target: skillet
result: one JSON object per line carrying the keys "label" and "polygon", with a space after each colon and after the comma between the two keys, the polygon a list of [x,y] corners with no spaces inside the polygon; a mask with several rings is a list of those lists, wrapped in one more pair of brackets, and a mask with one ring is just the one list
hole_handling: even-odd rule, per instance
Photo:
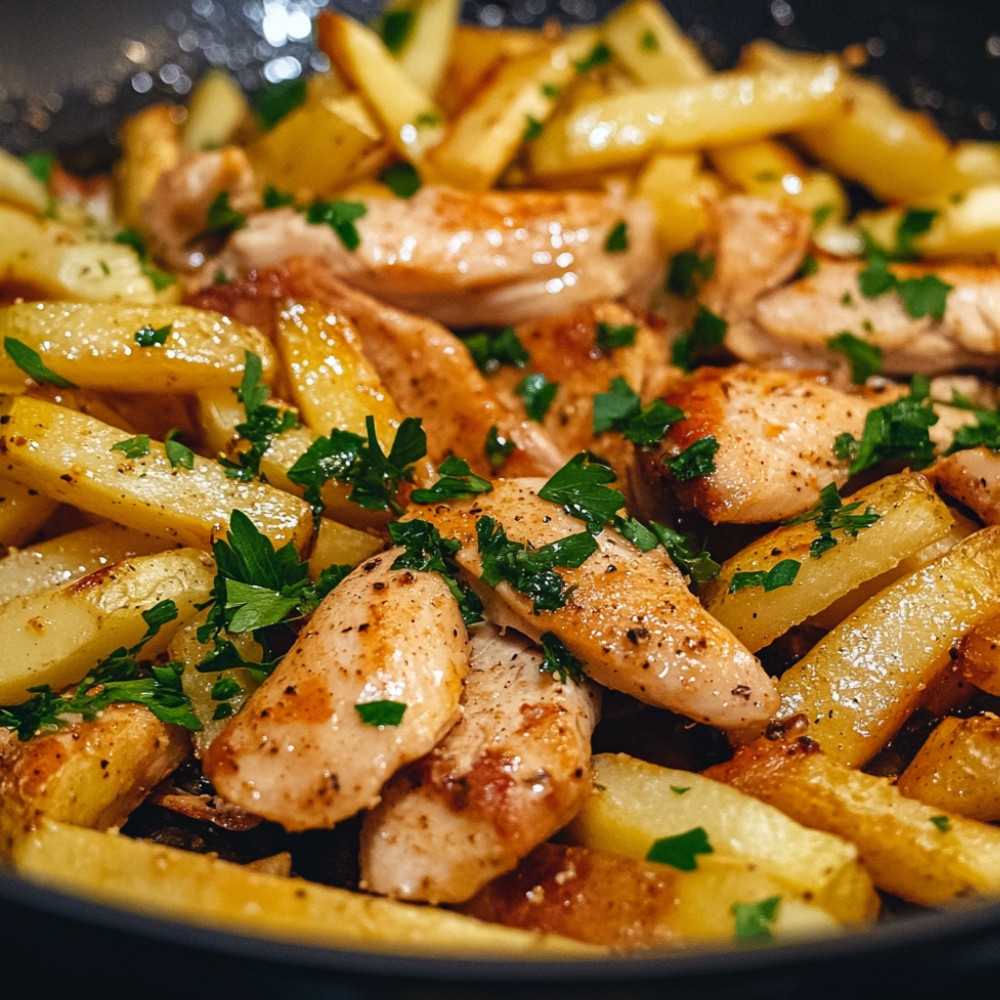
{"label": "skillet", "polygon": [[[75,995],[169,997],[226,994],[242,997],[414,998],[648,998],[770,998],[904,995],[994,985],[1000,972],[1000,904],[908,917],[861,933],[782,947],[715,950],[571,963],[418,958],[259,941],[123,912],[26,884],[0,871],[0,937],[5,977],[44,997],[71,989]],[[248,89],[288,71],[291,59],[308,68],[315,56],[298,14],[313,15],[322,3],[251,0],[103,0],[99,5],[50,0],[41,16],[34,3],[5,0],[0,35],[0,145],[17,153],[40,148],[55,149],[81,171],[104,169],[113,157],[115,122],[152,100],[182,99],[190,82],[210,63],[224,60]],[[741,0],[725,3],[668,0],[671,11],[721,69],[734,62],[743,41],[762,36],[797,48],[832,49],[860,41],[871,55],[870,67],[911,107],[930,109],[952,138],[996,138],[1000,108],[1000,16],[981,3]],[[465,5],[466,18],[484,23],[537,25],[552,15],[571,23],[597,18],[612,5],[604,0],[518,0],[505,6],[479,1]],[[334,5],[364,19],[377,9],[373,0],[335,0]]]}

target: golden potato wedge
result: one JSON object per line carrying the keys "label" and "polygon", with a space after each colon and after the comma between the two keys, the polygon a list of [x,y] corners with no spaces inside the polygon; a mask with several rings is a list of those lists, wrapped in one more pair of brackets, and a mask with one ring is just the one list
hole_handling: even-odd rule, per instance
{"label": "golden potato wedge", "polygon": [[[795,625],[816,614],[869,579],[881,574],[947,534],[953,520],[947,506],[940,500],[927,478],[919,473],[906,472],[886,477],[842,499],[843,508],[855,505],[852,514],[875,514],[879,518],[852,537],[839,528],[830,534],[837,543],[814,559],[810,554],[810,545],[821,536],[814,520],[784,526],[771,531],[724,562],[717,578],[706,584],[700,594],[708,610],[753,651],[760,650]],[[732,591],[734,577],[739,573],[768,571],[786,558],[801,563],[793,583],[768,591],[762,586],[748,586]]]}
{"label": "golden potato wedge", "polygon": [[628,0],[611,12],[602,25],[602,35],[616,60],[626,67],[634,79],[642,86],[656,86],[695,82],[711,73],[711,67],[700,50],[682,30],[665,7],[654,0]]}
{"label": "golden potato wedge", "polygon": [[38,491],[5,476],[0,476],[0,546],[5,551],[25,544],[38,532],[58,508],[58,502],[41,495]]}
{"label": "golden potato wedge", "polygon": [[546,842],[531,852],[516,869],[493,880],[459,910],[485,920],[538,932],[553,933],[618,950],[733,941],[738,937],[737,907],[773,906],[775,918],[765,933],[782,939],[836,931],[837,925],[828,914],[793,893],[749,862],[710,855],[700,856],[697,869],[690,871],[578,846]]}
{"label": "golden potato wedge", "polygon": [[471,957],[518,955],[575,958],[604,955],[606,951],[552,935],[513,930],[448,911],[369,896],[300,879],[271,875],[206,855],[187,852],[115,834],[41,820],[37,828],[14,844],[8,861],[15,872],[24,879],[110,905],[214,929],[223,927],[238,933],[305,944],[382,950],[390,943],[395,953],[425,956],[445,952]]}
{"label": "golden potato wedge", "polygon": [[[274,376],[275,353],[269,341],[255,329],[216,313],[181,305],[154,306],[150,305],[40,301],[15,303],[0,310],[0,344],[11,338],[34,351],[47,368],[82,388],[157,392],[187,392],[211,386],[239,386],[248,352],[259,356],[265,382]],[[0,352],[0,392],[22,392],[29,382],[25,371],[16,363],[8,348]]]}
{"label": "golden potato wedge", "polygon": [[176,626],[211,596],[215,564],[205,552],[192,548],[184,548],[138,557],[108,566],[66,585],[53,587],[0,604],[0,627],[5,638],[6,654],[0,666],[0,704],[13,705],[28,699],[31,686],[48,685],[56,692],[82,679],[91,668],[120,647],[131,648],[142,639],[148,628],[141,614],[168,598],[177,605],[179,619],[164,626],[143,648],[143,655],[154,656],[163,650]]}
{"label": "golden potato wedge", "polygon": [[34,176],[26,163],[20,158],[0,148],[0,203],[5,203],[20,209],[40,215],[44,212],[49,202],[49,195],[45,185]]}
{"label": "golden potato wedge", "polygon": [[942,810],[987,822],[1000,821],[1000,782],[996,779],[1000,771],[1000,718],[991,713],[963,718],[947,717],[936,726],[913,759],[896,781],[901,794]]}
{"label": "golden potato wedge", "polygon": [[697,773],[655,765],[624,754],[603,753],[593,756],[594,790],[565,832],[566,839],[589,848],[644,859],[657,839],[674,836],[699,827],[705,831],[715,857],[745,861],[829,913],[838,923],[849,924],[872,920],[880,907],[870,878],[859,862],[856,846],[838,837],[806,828],[774,808],[730,786]]}
{"label": "golden potato wedge", "polygon": [[242,124],[250,115],[250,105],[238,82],[229,71],[220,67],[212,67],[200,76],[191,93],[186,105],[187,114],[180,126],[180,141],[184,150],[194,152],[217,149],[229,142]]}
{"label": "golden potato wedge", "polygon": [[1000,610],[994,610],[968,632],[959,643],[956,650],[956,664],[966,678],[977,687],[991,694],[1000,695]]}
{"label": "golden potato wedge", "polygon": [[434,94],[443,78],[461,9],[461,0],[426,0],[410,3],[391,4],[388,9],[408,11],[410,18],[408,29],[400,47],[393,53],[407,76],[428,94]]}
{"label": "golden potato wedge", "polygon": [[554,115],[528,152],[532,171],[540,176],[557,176],[589,169],[614,167],[638,162],[657,150],[686,150],[759,138],[831,118],[840,110],[842,100],[839,87],[841,72],[835,59],[818,64],[778,71],[764,69],[759,72],[727,71],[687,84],[634,90],[578,105]]}
{"label": "golden potato wedge", "polygon": [[146,453],[132,459],[116,448],[129,436],[115,427],[68,408],[33,397],[21,396],[0,399],[0,444],[4,473],[45,495],[115,521],[207,550],[225,529],[233,509],[242,509],[277,546],[291,540],[301,553],[308,551],[313,531],[311,507],[302,499],[259,481],[241,482],[228,476],[220,463],[191,454],[191,468],[173,465],[162,442],[149,441]]}
{"label": "golden potato wedge", "polygon": [[144,705],[122,704],[107,706],[95,720],[77,721],[55,732],[43,733],[23,742],[15,738],[0,745],[0,855],[8,854],[14,841],[32,830],[43,816],[56,821],[102,830],[121,825],[154,785],[172,773],[192,751],[188,730],[161,722]]}
{"label": "golden potato wedge", "polygon": [[335,565],[355,566],[385,547],[385,542],[379,537],[366,531],[356,529],[327,518],[321,518],[308,560],[309,574],[311,579],[316,580],[325,568]]}
{"label": "golden potato wedge", "polygon": [[174,302],[179,298],[179,288],[173,280],[165,284],[157,280],[131,246],[105,240],[86,239],[80,230],[53,219],[40,218],[16,208],[0,204],[0,232],[4,233],[0,246],[0,281],[36,289],[38,294],[51,298],[98,302],[117,301],[152,304]]}
{"label": "golden potato wedge", "polygon": [[18,596],[26,596],[48,587],[64,584],[108,565],[139,555],[147,555],[171,548],[169,543],[150,534],[109,521],[104,521],[67,532],[9,553],[0,560],[0,603]]}
{"label": "golden potato wedge", "polygon": [[737,751],[732,760],[709,768],[704,774],[730,784],[773,805],[806,826],[836,834],[856,844],[863,864],[878,887],[903,899],[926,906],[936,906],[964,899],[975,893],[1000,895],[1000,829],[905,797],[890,779],[868,774],[834,760],[806,735],[773,740],[761,739]]}
{"label": "golden potato wedge", "polygon": [[980,622],[989,616],[1000,602],[1000,527],[989,527],[973,533],[936,560],[876,594],[782,675],[778,684],[782,699],[779,717],[786,718],[801,713],[810,721],[810,733],[833,761],[846,765],[861,766],[895,733],[919,702],[924,690],[948,664],[950,648]]}

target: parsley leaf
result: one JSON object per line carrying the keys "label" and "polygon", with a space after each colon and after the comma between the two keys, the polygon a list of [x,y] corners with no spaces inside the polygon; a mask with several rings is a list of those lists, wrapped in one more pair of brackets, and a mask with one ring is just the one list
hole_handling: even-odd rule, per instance
{"label": "parsley leaf", "polygon": [[950,818],[946,815],[941,814],[930,817],[930,821],[941,833],[945,833],[951,831],[951,823]]}
{"label": "parsley leaf", "polygon": [[925,376],[913,376],[909,394],[868,412],[860,440],[847,433],[838,436],[834,443],[834,454],[840,459],[851,459],[849,472],[853,475],[886,460],[899,458],[909,461],[916,469],[925,467],[933,461],[935,450],[928,431],[938,420],[929,395],[929,382]]}
{"label": "parsley leaf", "polygon": [[818,502],[813,508],[783,523],[790,525],[814,521],[819,535],[810,545],[810,556],[816,558],[836,544],[833,532],[839,530],[849,537],[857,537],[860,530],[875,523],[882,517],[869,506],[863,513],[855,513],[861,506],[861,502],[857,501],[844,505],[836,485],[831,483],[821,489]]}
{"label": "parsley leaf", "polygon": [[734,573],[729,586],[729,593],[733,593],[748,587],[762,587],[766,593],[792,584],[797,576],[802,564],[798,561],[793,559],[786,559],[780,561],[768,570],[751,571]]}
{"label": "parsley leaf", "polygon": [[703,827],[699,826],[680,834],[657,839],[647,851],[646,860],[671,866],[682,871],[692,871],[698,869],[697,856],[715,853],[709,841],[707,832]]}
{"label": "parsley leaf", "polygon": [[693,251],[682,251],[672,256],[665,285],[666,290],[686,298],[691,298],[695,296],[701,283],[713,276],[715,267],[715,257],[711,254],[702,257]]}
{"label": "parsley leaf", "polygon": [[141,273],[149,280],[153,287],[154,291],[158,292],[173,284],[176,279],[171,275],[157,268],[153,265],[142,238],[135,229],[125,229],[115,234],[114,242],[132,248],[139,259]]}
{"label": "parsley leaf", "polygon": [[610,230],[605,240],[604,247],[605,252],[612,254],[623,253],[627,251],[629,246],[627,224],[625,220],[619,220]]}
{"label": "parsley leaf", "polygon": [[172,328],[172,324],[167,324],[157,328],[153,328],[149,323],[137,330],[134,336],[134,340],[138,345],[143,347],[162,346],[171,332]]}
{"label": "parsley leaf", "polygon": [[262,87],[254,96],[253,107],[258,119],[265,130],[271,129],[283,118],[307,99],[307,85],[304,76],[295,79],[282,81]]}
{"label": "parsley leaf", "polygon": [[723,343],[728,327],[727,322],[704,306],[699,307],[690,329],[682,332],[671,345],[671,362],[687,371],[692,371],[696,365],[698,357],[711,352]]}
{"label": "parsley leaf", "polygon": [[405,199],[409,199],[419,191],[422,185],[422,181],[415,167],[407,161],[400,161],[383,168],[379,175],[380,181],[390,188],[395,196]]}
{"label": "parsley leaf", "polygon": [[671,473],[675,481],[682,482],[705,475],[709,475],[715,471],[715,462],[714,457],[718,450],[719,446],[717,439],[711,434],[694,442],[678,454],[664,460],[663,464]]}
{"label": "parsley leaf", "polygon": [[246,215],[232,208],[229,199],[229,192],[224,190],[219,192],[210,204],[207,211],[205,226],[200,235],[202,237],[225,237],[246,226]]}
{"label": "parsley leaf", "polygon": [[656,522],[651,522],[650,528],[678,568],[695,583],[701,583],[716,578],[720,570],[720,566],[707,551],[699,546],[692,535],[679,532],[669,527]]}
{"label": "parsley leaf", "polygon": [[360,245],[360,235],[354,223],[367,214],[365,203],[342,200],[329,201],[315,200],[304,210],[307,223],[315,225],[327,224],[332,228],[346,249],[353,251]]}
{"label": "parsley leaf", "polygon": [[530,114],[526,114],[524,131],[522,137],[522,141],[529,142],[536,140],[541,136],[544,130],[544,123]]}
{"label": "parsley leaf", "polygon": [[776,919],[782,897],[778,894],[755,903],[735,902],[731,908],[734,918],[734,936],[739,940],[768,940],[772,937],[771,926]]}
{"label": "parsley leaf", "polygon": [[976,418],[976,423],[959,427],[954,433],[952,442],[945,451],[944,455],[949,455],[961,450],[983,446],[994,452],[1000,452],[1000,411],[970,407]]}
{"label": "parsley leaf", "polygon": [[439,478],[430,488],[413,490],[410,500],[422,504],[475,495],[490,492],[493,488],[491,482],[473,473],[466,460],[454,455],[445,459],[438,467]]}
{"label": "parsley leaf", "polygon": [[501,436],[496,425],[490,425],[484,445],[484,451],[492,469],[497,470],[515,449],[515,441]]}
{"label": "parsley leaf", "polygon": [[667,404],[661,399],[654,400],[645,406],[641,405],[640,397],[628,384],[624,378],[617,376],[611,380],[608,393],[594,394],[592,432],[599,434],[609,430],[618,430],[628,440],[644,448],[652,447],[659,443],[671,425],[686,416],[679,408]]}
{"label": "parsley leaf", "polygon": [[414,14],[412,9],[402,7],[394,9],[387,10],[378,21],[376,26],[377,32],[388,50],[396,55],[401,51],[410,35],[413,26]]}
{"label": "parsley leaf", "polygon": [[530,360],[530,355],[519,339],[513,327],[506,327],[496,330],[476,330],[459,334],[478,369],[484,374],[489,375],[506,365],[524,369]]}
{"label": "parsley leaf", "polygon": [[24,154],[20,157],[34,179],[45,185],[49,184],[52,171],[55,165],[55,155],[50,151],[38,151]]}
{"label": "parsley leaf", "polygon": [[852,384],[863,385],[869,377],[880,373],[882,369],[883,353],[881,348],[862,339],[846,330],[828,339],[827,344],[828,349],[844,355],[850,366]]}
{"label": "parsley leaf", "polygon": [[530,549],[522,543],[511,541],[502,525],[489,516],[481,516],[476,523],[477,543],[482,561],[482,579],[489,585],[494,587],[504,580],[515,590],[531,598],[534,613],[557,610],[565,604],[570,592],[562,576],[555,571],[556,567],[578,568],[597,548],[597,542],[589,532],[585,531],[556,541],[537,549]]}
{"label": "parsley leaf", "polygon": [[542,650],[544,658],[541,668],[542,672],[552,673],[562,684],[570,681],[579,682],[584,679],[583,662],[566,648],[562,641],[555,633],[549,631],[542,634],[539,639],[539,644]]}
{"label": "parsley leaf", "polygon": [[946,307],[947,294],[953,287],[931,273],[914,278],[900,279],[889,269],[887,256],[884,251],[875,251],[869,254],[866,268],[858,274],[859,289],[866,298],[874,298],[894,289],[910,318],[932,317],[938,320],[942,320]]}
{"label": "parsley leaf", "polygon": [[150,446],[150,439],[148,435],[144,434],[139,434],[122,440],[112,445],[110,450],[115,451],[120,451],[129,459],[135,459],[143,457],[149,454]]}
{"label": "parsley leaf", "polygon": [[546,415],[553,402],[559,387],[559,382],[554,381],[550,382],[543,373],[529,373],[520,381],[514,389],[515,393],[523,398],[526,412],[530,419],[539,423],[543,422]]}
{"label": "parsley leaf", "polygon": [[189,470],[193,469],[194,461],[194,454],[192,450],[178,441],[177,437],[184,433],[180,428],[173,428],[168,433],[164,443],[165,453],[172,469],[184,468]]}
{"label": "parsley leaf", "polygon": [[395,727],[401,724],[407,706],[406,703],[389,700],[379,700],[370,702],[355,704],[355,709],[364,724],[378,727],[385,726]]}
{"label": "parsley leaf", "polygon": [[615,324],[599,321],[595,324],[596,344],[602,351],[610,351],[617,348],[630,346],[634,344],[638,330],[637,324]]}
{"label": "parsley leaf", "polygon": [[78,388],[74,383],[57,374],[43,363],[39,354],[34,349],[13,337],[6,336],[2,342],[5,350],[15,365],[23,371],[38,384],[47,384],[60,388]]}
{"label": "parsley leaf", "polygon": [[612,54],[610,49],[604,42],[599,42],[594,47],[589,54],[581,59],[574,62],[574,66],[578,73],[583,74],[592,70],[611,61]]}
{"label": "parsley leaf", "polygon": [[608,488],[607,484],[616,480],[615,472],[602,462],[594,461],[585,453],[579,453],[571,459],[538,490],[539,497],[562,506],[567,513],[583,521],[591,532],[596,534],[612,521],[625,504],[625,495],[618,490]]}

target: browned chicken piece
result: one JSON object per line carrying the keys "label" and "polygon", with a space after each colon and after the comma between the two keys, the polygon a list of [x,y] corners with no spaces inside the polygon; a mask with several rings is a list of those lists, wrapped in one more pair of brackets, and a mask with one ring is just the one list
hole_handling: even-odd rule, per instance
{"label": "browned chicken piece", "polygon": [[725,344],[743,360],[763,364],[804,366],[829,364],[831,355],[826,343],[834,336],[846,330],[883,350],[883,371],[889,374],[935,374],[964,367],[994,368],[1000,356],[1000,267],[993,265],[931,265],[893,264],[890,269],[901,281],[932,275],[949,285],[943,317],[910,317],[899,295],[891,290],[872,298],[863,296],[857,278],[864,265],[856,262],[823,260],[816,272],[761,296],[752,307],[748,322],[734,323]]}
{"label": "browned chicken piece", "polygon": [[[284,208],[256,214],[230,238],[222,256],[211,265],[235,276],[247,270],[280,266],[291,253],[321,258],[343,280],[400,308],[431,317],[452,327],[511,324],[530,317],[568,311],[592,301],[619,299],[641,302],[656,282],[661,268],[653,211],[646,203],[594,192],[496,191],[476,192],[428,184],[412,198],[364,197],[365,214],[354,223],[360,240],[356,248],[347,248],[330,224],[310,224],[303,213]],[[625,238],[606,249],[606,240],[623,223]]]}
{"label": "browned chicken piece", "polygon": [[451,453],[465,458],[477,473],[489,477],[495,473],[485,448],[492,427],[499,437],[516,445],[501,468],[504,475],[548,475],[559,469],[573,453],[560,444],[556,444],[540,425],[527,419],[522,410],[506,406],[475,365],[462,341],[438,322],[400,310],[353,288],[337,277],[326,263],[315,258],[293,256],[285,266],[284,286],[293,297],[315,300],[345,316],[359,332],[362,349],[402,413],[421,417],[428,437],[428,455],[435,464]]}
{"label": "browned chicken piece", "polygon": [[[211,745],[202,760],[204,772],[224,799],[280,824],[291,831],[328,827],[378,802],[382,786],[399,767],[428,753],[459,717],[461,689],[468,665],[468,636],[457,605],[442,577],[435,573],[390,568],[402,549],[392,549],[361,564],[325,598],[287,655]],[[398,721],[380,722],[379,710],[403,711]]]}
{"label": "browned chicken piece", "polygon": [[492,878],[515,867],[520,858],[563,827],[573,817],[590,791],[591,735],[597,719],[600,690],[589,681],[562,681],[543,669],[543,654],[530,640],[510,629],[502,636],[493,625],[483,624],[471,630],[472,654],[463,699],[463,717],[430,754],[399,772],[384,789],[382,802],[364,818],[361,836],[361,886],[371,891],[407,899],[449,903],[466,900]]}
{"label": "browned chicken piece", "polygon": [[[621,484],[627,482],[631,453],[618,432],[611,431],[595,436],[593,431],[594,395],[608,392],[614,378],[623,378],[646,402],[664,390],[668,368],[664,333],[649,326],[644,319],[620,303],[608,302],[587,306],[570,313],[527,321],[514,326],[516,336],[531,357],[523,367],[503,366],[488,377],[503,402],[516,412],[524,413],[525,401],[517,389],[527,373],[538,373],[559,386],[542,422],[543,429],[568,455],[590,450],[605,457],[615,469]],[[622,346],[608,346],[616,336],[623,338]]]}
{"label": "browned chicken piece", "polygon": [[235,212],[246,213],[260,209],[260,198],[253,170],[244,151],[233,145],[222,150],[187,155],[173,168],[161,175],[142,211],[149,250],[156,259],[182,272],[195,270],[204,265],[207,257],[218,252],[224,233],[212,232],[210,209],[217,198],[225,193],[227,206]]}
{"label": "browned chicken piece", "polygon": [[987,525],[1000,524],[1000,454],[982,446],[963,450],[937,460],[927,472],[940,491],[963,504]]}
{"label": "browned chicken piece", "polygon": [[477,543],[477,523],[485,516],[502,526],[509,540],[536,549],[586,530],[583,523],[537,495],[543,480],[497,480],[492,491],[474,498],[411,509],[406,516],[428,519],[443,536],[462,543],[455,560],[483,600],[487,617],[501,626],[512,626],[537,640],[547,633],[554,635],[595,681],[647,703],[717,727],[737,741],[764,728],[779,704],[776,686],[753,655],[722,625],[709,615],[688,588],[684,577],[662,548],[643,552],[611,528],[596,535],[597,550],[578,567],[559,569],[567,588],[564,603],[553,611],[535,607],[533,599],[502,579],[493,587],[483,581],[483,560]]}
{"label": "browned chicken piece", "polygon": [[[759,369],[743,364],[722,368],[704,366],[687,378],[674,383],[664,397],[667,403],[681,409],[688,416],[672,425],[659,446],[639,453],[638,468],[642,480],[643,508],[647,514],[660,505],[668,509],[674,501],[716,523],[768,523],[792,517],[814,506],[823,487],[831,483],[841,485],[847,480],[849,462],[834,456],[834,440],[844,432],[860,437],[868,409],[886,402],[899,391],[892,385],[855,394],[833,388],[824,374]],[[717,442],[712,473],[683,480],[665,463],[707,437]]]}

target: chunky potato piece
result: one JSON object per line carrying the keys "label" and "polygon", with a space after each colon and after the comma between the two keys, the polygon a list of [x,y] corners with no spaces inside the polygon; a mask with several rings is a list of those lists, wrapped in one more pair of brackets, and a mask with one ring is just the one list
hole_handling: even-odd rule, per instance
{"label": "chunky potato piece", "polygon": [[706,775],[724,781],[779,808],[804,825],[840,835],[856,844],[862,861],[877,887],[912,902],[932,907],[961,900],[975,893],[1000,895],[1000,829],[905,797],[888,778],[873,776],[847,766],[828,755],[808,736],[772,740],[762,739],[738,751],[732,760],[709,768]]}
{"label": "chunky potato piece", "polygon": [[[190,547],[137,557],[104,568],[65,585],[49,588],[24,597],[16,597],[0,606],[0,632],[5,638],[4,656],[0,662],[0,704],[12,705],[28,699],[32,685],[49,685],[55,692],[82,679],[94,665],[120,647],[131,648],[143,638],[148,627],[141,615],[165,599],[173,600],[178,609],[177,625],[193,613],[195,606],[210,599],[214,578],[214,563],[206,553]],[[173,631],[168,623],[143,648],[143,655],[154,656],[163,650]]]}
{"label": "chunky potato piece", "polygon": [[937,725],[916,755],[897,780],[897,786],[902,794],[946,811],[988,822],[1000,820],[1000,783],[996,780],[1000,770],[1000,719],[991,713],[967,718],[947,717]]}
{"label": "chunky potato piece", "polygon": [[300,879],[271,875],[205,855],[191,853],[115,834],[69,826],[44,819],[32,833],[16,842],[8,860],[21,878],[96,901],[215,930],[221,928],[258,937],[331,947],[384,950],[389,944],[396,954],[429,955],[446,952],[471,957],[599,957],[605,951],[553,935],[519,931],[490,924],[448,911],[373,897]]}
{"label": "chunky potato piece", "polygon": [[871,920],[879,910],[871,879],[858,861],[857,849],[847,841],[802,826],[778,810],[723,783],[692,772],[657,766],[624,754],[599,754],[593,758],[594,790],[565,833],[575,844],[643,859],[657,839],[677,835],[697,827],[704,828],[715,857],[738,859],[752,864],[795,893],[803,894],[842,924]]}
{"label": "chunky potato piece", "polygon": [[54,733],[41,734],[23,743],[14,737],[0,744],[0,855],[8,854],[15,840],[30,833],[42,817],[79,826],[103,830],[121,825],[154,785],[168,776],[190,754],[190,740],[187,730],[161,722],[144,706],[124,704],[108,706],[94,720],[76,722]]}
{"label": "chunky potato piece", "polygon": [[0,547],[6,550],[22,545],[30,540],[57,510],[58,502],[40,494],[39,491],[24,485],[6,476],[0,476]]}
{"label": "chunky potato piece", "polygon": [[689,945],[695,943],[732,941],[738,936],[734,907],[776,901],[777,918],[769,930],[774,935],[796,937],[831,931],[836,926],[831,917],[747,861],[701,856],[697,869],[689,871],[577,846],[546,843],[536,848],[517,869],[494,880],[459,909],[463,912],[513,927],[558,934],[618,950]]}
{"label": "chunky potato piece", "polygon": [[988,527],[969,536],[941,557],[876,594],[783,674],[778,684],[782,699],[778,717],[786,718],[801,713],[809,719],[811,735],[831,758],[843,764],[859,766],[868,761],[899,728],[919,702],[925,689],[947,666],[952,646],[994,611],[1000,600],[1000,527]]}
{"label": "chunky potato piece", "polygon": [[[853,538],[840,528],[830,533],[836,544],[814,559],[809,548],[820,536],[815,520],[780,527],[752,543],[724,562],[717,578],[705,585],[700,594],[708,610],[753,651],[766,646],[793,626],[823,610],[834,601],[947,534],[953,517],[924,475],[908,472],[883,478],[843,499],[843,507],[858,505],[850,512],[856,515],[871,513],[879,517],[870,526],[859,529]],[[731,590],[735,574],[767,571],[786,558],[801,563],[793,583],[769,591],[760,585]]]}

